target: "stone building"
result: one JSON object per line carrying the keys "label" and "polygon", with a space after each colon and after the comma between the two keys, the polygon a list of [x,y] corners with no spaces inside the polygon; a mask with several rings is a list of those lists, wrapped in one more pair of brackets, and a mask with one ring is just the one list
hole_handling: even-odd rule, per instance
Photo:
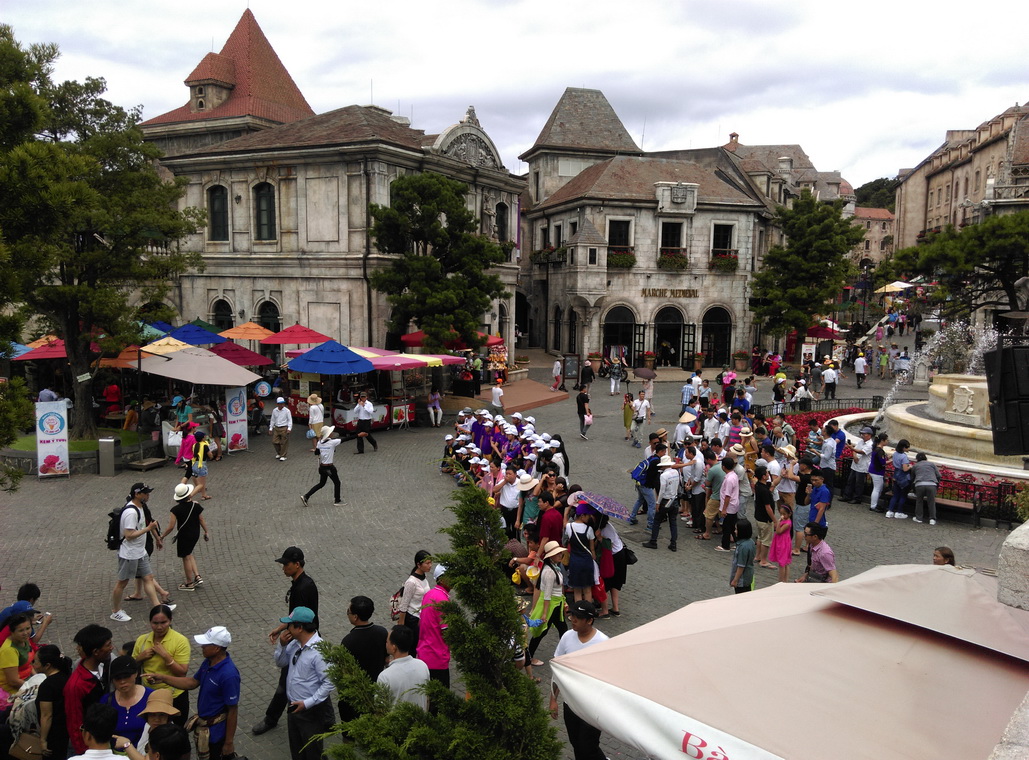
{"label": "stone building", "polygon": [[894,215],[887,209],[856,206],[854,210],[853,221],[864,230],[864,239],[852,250],[852,258],[860,269],[873,268],[893,253]]}
{"label": "stone building", "polygon": [[750,281],[768,247],[781,239],[771,222],[774,211],[808,187],[827,201],[851,190],[838,173],[818,173],[799,146],[742,146],[734,133],[728,145],[708,149],[644,152],[637,146],[603,94],[597,90],[567,88],[532,146],[520,157],[529,164],[528,185],[522,201],[522,269],[518,292],[517,320],[531,343],[555,352],[581,353],[623,351],[635,367],[645,352],[654,352],[660,364],[692,366],[694,352],[703,352],[706,366],[728,364],[732,351],[749,348],[759,338],[750,311]]}
{"label": "stone building", "polygon": [[910,247],[923,239],[928,232],[941,230],[948,225],[958,227],[977,222],[992,214],[1029,210],[1029,107],[1016,104],[972,130],[948,130],[943,143],[914,168],[901,169],[898,175],[900,181],[896,193],[896,248]]}
{"label": "stone building", "polygon": [[[525,183],[505,169],[495,146],[470,107],[462,119],[435,135],[413,128],[408,120],[378,106],[349,106],[315,116],[271,47],[248,9],[219,54],[208,54],[187,79],[189,103],[143,123],[144,135],[167,151],[162,168],[189,181],[181,204],[208,210],[207,228],[182,242],[186,249],[202,251],[206,270],[182,277],[173,303],[185,321],[200,316],[222,328],[253,319],[274,330],[300,322],[347,344],[381,346],[393,344],[399,336],[385,334],[390,305],[369,285],[369,273],[389,264],[389,257],[379,253],[369,235],[369,204],[389,205],[391,182],[408,173],[433,171],[468,184],[468,208],[483,220],[483,233],[503,242],[516,239],[518,200]],[[483,330],[500,333],[514,344],[513,299],[502,299],[483,318]],[[513,291],[518,269],[514,262],[497,267],[508,291]]]}

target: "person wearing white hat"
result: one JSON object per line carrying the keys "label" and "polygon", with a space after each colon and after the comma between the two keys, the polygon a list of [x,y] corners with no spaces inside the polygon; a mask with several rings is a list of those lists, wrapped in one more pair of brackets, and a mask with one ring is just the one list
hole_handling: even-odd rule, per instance
{"label": "person wearing white hat", "polygon": [[658,462],[656,466],[660,469],[659,490],[652,524],[650,540],[642,544],[645,548],[656,549],[661,523],[666,520],[669,522],[670,538],[669,550],[676,551],[677,547],[678,521],[676,519],[678,510],[679,471],[674,467],[675,461],[666,453]]}
{"label": "person wearing white hat", "polygon": [[276,398],[276,406],[271,412],[269,424],[269,432],[272,437],[276,460],[286,461],[289,444],[289,438],[293,425],[293,419],[284,397],[280,396]]}
{"label": "person wearing white hat", "polygon": [[319,482],[308,490],[305,494],[300,497],[303,506],[309,506],[309,498],[316,492],[326,485],[327,480],[332,480],[334,487],[334,506],[343,506],[341,495],[341,484],[337,469],[334,463],[334,457],[335,451],[342,441],[339,437],[334,435],[335,426],[323,426],[315,450],[318,454],[319,462],[318,468]]}
{"label": "person wearing white hat", "polygon": [[192,637],[200,646],[205,659],[193,676],[174,676],[158,673],[151,673],[143,676],[147,684],[163,683],[179,689],[188,690],[199,689],[197,704],[197,714],[201,720],[196,736],[197,746],[208,745],[210,760],[219,760],[233,757],[235,753],[234,740],[238,722],[238,710],[241,688],[240,674],[227,650],[232,640],[230,632],[223,626],[216,626]]}
{"label": "person wearing white hat", "polygon": [[175,543],[177,555],[182,561],[186,581],[177,588],[182,591],[193,591],[204,582],[198,571],[193,552],[203,530],[204,542],[209,541],[209,529],[203,517],[203,507],[191,498],[195,490],[195,485],[179,483],[174,490],[175,505],[171,509],[171,517],[166,529],[161,535],[162,541],[177,528]]}
{"label": "person wearing white hat", "polygon": [[[314,393],[307,398],[308,406],[308,427],[312,434],[310,436],[316,444],[320,437],[322,428],[324,425],[324,408],[321,397]],[[315,452],[314,444],[310,451]]]}

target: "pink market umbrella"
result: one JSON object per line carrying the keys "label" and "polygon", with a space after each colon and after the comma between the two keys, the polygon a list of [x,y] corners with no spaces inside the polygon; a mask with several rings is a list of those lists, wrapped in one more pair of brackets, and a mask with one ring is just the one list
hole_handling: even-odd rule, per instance
{"label": "pink market umbrella", "polygon": [[260,340],[263,345],[306,344],[319,344],[331,340],[330,337],[298,323],[277,333],[271,335]]}
{"label": "pink market umbrella", "polygon": [[[419,347],[423,345],[426,335],[424,331],[418,331],[401,336],[401,342],[404,346],[411,347]],[[492,346],[499,345],[504,342],[502,338],[478,332],[479,337],[487,347]],[[459,349],[464,347],[463,342],[458,339],[455,331],[455,339],[446,343],[447,348],[455,348]]]}
{"label": "pink market umbrella", "polygon": [[52,341],[44,343],[21,355],[13,358],[16,361],[31,361],[47,359],[62,359],[67,358],[64,340],[56,339]]}
{"label": "pink market umbrella", "polygon": [[272,359],[250,350],[231,341],[227,341],[208,349],[213,353],[222,357],[239,366],[262,366],[269,365],[274,363]]}

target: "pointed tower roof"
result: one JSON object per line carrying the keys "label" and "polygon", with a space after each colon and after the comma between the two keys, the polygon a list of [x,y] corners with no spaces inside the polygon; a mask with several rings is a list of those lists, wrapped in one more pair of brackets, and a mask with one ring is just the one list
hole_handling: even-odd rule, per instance
{"label": "pointed tower roof", "polygon": [[195,112],[188,103],[179,108],[143,122],[142,126],[246,116],[252,116],[280,123],[287,123],[314,115],[313,111],[263,33],[252,12],[247,8],[219,54],[209,53],[185,80],[186,85],[214,84],[231,89],[228,97],[214,108]]}
{"label": "pointed tower roof", "polygon": [[627,131],[603,93],[599,90],[570,87],[566,89],[532,147],[519,158],[523,160],[544,149],[555,149],[564,151],[618,154],[638,154],[642,152]]}

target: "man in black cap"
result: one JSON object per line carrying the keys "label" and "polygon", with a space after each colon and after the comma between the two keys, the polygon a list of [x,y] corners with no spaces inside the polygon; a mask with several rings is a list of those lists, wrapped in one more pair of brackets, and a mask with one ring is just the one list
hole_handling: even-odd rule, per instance
{"label": "man in black cap", "polygon": [[132,618],[122,608],[122,595],[129,581],[138,576],[142,578],[144,592],[149,599],[152,607],[160,604],[146,547],[146,535],[152,533],[159,548],[161,544],[158,523],[154,521],[147,522],[144,505],[153,489],[141,482],[133,484],[130,490],[130,499],[122,510],[120,517],[120,531],[122,540],[118,550],[118,580],[112,592],[112,610],[111,619],[120,622],[129,622]]}
{"label": "man in black cap", "polygon": [[[301,549],[290,545],[276,561],[282,565],[283,573],[292,580],[291,586],[286,595],[286,600],[289,614],[297,607],[305,607],[313,611],[315,618],[313,622],[317,629],[318,597],[317,587],[314,581],[305,571],[305,555]],[[287,668],[282,668],[277,688],[261,722],[253,726],[252,731],[255,735],[260,735],[275,727],[287,704],[286,685]],[[271,631],[268,636],[269,642],[275,644],[283,631],[288,627],[284,622]]]}
{"label": "man in black cap", "polygon": [[[608,640],[608,636],[593,627],[598,610],[592,601],[581,600],[568,607],[567,614],[571,629],[563,634],[555,651],[554,658],[574,652]],[[578,716],[566,703],[563,709],[564,720],[570,743],[573,749],[575,760],[597,760],[605,757],[599,746],[601,731]],[[559,690],[555,682],[552,686],[549,709],[552,718],[557,719]]]}

